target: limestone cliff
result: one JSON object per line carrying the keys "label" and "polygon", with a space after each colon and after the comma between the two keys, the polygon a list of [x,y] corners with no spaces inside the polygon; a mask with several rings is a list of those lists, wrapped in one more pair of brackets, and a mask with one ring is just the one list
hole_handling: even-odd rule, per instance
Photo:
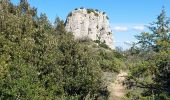
{"label": "limestone cliff", "polygon": [[88,38],[94,40],[100,40],[101,42],[105,42],[109,47],[113,49],[114,48],[113,44],[112,33],[109,24],[108,18],[105,12],[100,12],[97,10],[90,9],[78,8],[80,9],[76,9],[69,14],[66,21],[66,25],[65,27],[68,32],[72,32],[74,34],[75,38],[75,39],[79,39]]}

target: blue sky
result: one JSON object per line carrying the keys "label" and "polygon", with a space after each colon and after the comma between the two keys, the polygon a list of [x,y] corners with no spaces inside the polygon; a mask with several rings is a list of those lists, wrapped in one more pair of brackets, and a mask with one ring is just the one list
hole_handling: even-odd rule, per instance
{"label": "blue sky", "polygon": [[[147,30],[144,26],[151,22],[153,22],[159,13],[160,13],[162,6],[165,6],[165,8],[167,12],[167,16],[170,17],[170,5],[170,0],[28,0],[31,6],[38,8],[38,14],[42,13],[40,12],[46,13],[46,14],[49,18],[49,19],[52,23],[57,15],[58,16],[65,20],[68,13],[76,8],[82,7],[89,8],[98,9],[101,11],[105,11],[109,17],[110,27],[112,28],[115,42],[116,47],[117,46],[121,46],[124,48],[128,48],[128,45],[125,45],[124,42],[131,42],[136,41],[134,37],[134,35],[136,35],[143,31],[147,31]],[[18,0],[11,0],[11,1],[16,4],[20,1]]]}

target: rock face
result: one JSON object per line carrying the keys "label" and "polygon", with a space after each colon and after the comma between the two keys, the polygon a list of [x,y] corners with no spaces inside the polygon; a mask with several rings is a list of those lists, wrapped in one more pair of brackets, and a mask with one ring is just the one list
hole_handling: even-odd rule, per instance
{"label": "rock face", "polygon": [[109,24],[108,18],[106,14],[104,12],[100,12],[96,10],[96,11],[92,9],[86,9],[82,8],[80,9],[76,9],[69,14],[66,21],[66,25],[65,27],[68,32],[72,32],[74,35],[76,40],[77,39],[84,39],[88,38],[92,40],[100,40],[98,41],[103,42],[111,48],[114,49],[113,43],[112,34]]}

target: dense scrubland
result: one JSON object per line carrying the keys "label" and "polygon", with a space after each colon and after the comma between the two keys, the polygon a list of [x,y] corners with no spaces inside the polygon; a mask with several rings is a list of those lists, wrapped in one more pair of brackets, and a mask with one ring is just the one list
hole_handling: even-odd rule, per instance
{"label": "dense scrubland", "polygon": [[151,30],[148,32],[144,32],[137,36],[138,42],[128,50],[124,51],[120,50],[111,50],[108,46],[103,43],[93,41],[89,39],[84,40],[74,40],[74,37],[72,33],[66,32],[65,28],[64,21],[57,17],[54,24],[50,22],[45,14],[37,15],[37,9],[30,7],[29,3],[23,0],[17,5],[12,4],[9,0],[1,0],[0,3],[0,99],[5,100],[15,100],[19,99],[24,100],[73,100],[94,100],[98,99],[107,100],[110,94],[107,87],[105,80],[103,77],[105,72],[110,73],[118,73],[123,70],[129,73],[123,83],[127,88],[127,92],[122,99],[128,100],[166,100],[170,99],[170,34],[169,19],[167,18],[165,10],[163,9],[155,21],[148,28]]}
{"label": "dense scrubland", "polygon": [[129,73],[127,78],[126,79],[125,83],[130,92],[127,93],[127,97],[131,100],[131,99],[136,100],[169,100],[170,98],[170,19],[166,16],[166,12],[164,7],[163,7],[161,12],[157,17],[155,21],[153,22],[148,26],[149,32],[143,32],[136,36],[138,42],[134,44],[131,48],[131,49],[126,51],[126,55],[127,59],[126,64],[129,70]]}

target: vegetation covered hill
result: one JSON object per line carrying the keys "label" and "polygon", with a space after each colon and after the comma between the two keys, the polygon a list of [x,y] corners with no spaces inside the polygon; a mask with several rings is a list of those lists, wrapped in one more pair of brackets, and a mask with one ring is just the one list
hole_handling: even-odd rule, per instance
{"label": "vegetation covered hill", "polygon": [[[98,99],[107,100],[109,96],[113,96],[115,94],[109,94],[108,88],[104,78],[104,73],[114,73],[118,73],[123,69],[129,72],[124,82],[124,83],[127,88],[127,92],[123,99],[128,100],[170,100],[170,20],[167,18],[164,8],[154,23],[147,27],[151,30],[148,32],[144,32],[137,36],[136,37],[139,41],[130,49],[124,52],[121,51],[117,52],[111,49],[104,43],[98,40],[96,41],[92,41],[88,39],[79,40],[75,40],[72,33],[66,32],[63,19],[57,18],[54,24],[50,23],[46,15],[42,14],[38,17],[36,8],[31,8],[26,0],[21,0],[20,5],[14,5],[8,0],[1,0],[0,3],[0,99],[5,100],[45,100],[94,100]],[[120,90],[115,87],[114,91]],[[115,86],[122,86],[121,83]],[[113,74],[115,78],[117,76]]]}
{"label": "vegetation covered hill", "polygon": [[37,8],[31,8],[26,0],[21,0],[20,5],[14,5],[8,0],[1,0],[0,3],[0,99],[5,100],[15,100],[19,99],[34,100],[45,100],[43,99],[52,100],[68,100],[97,99],[99,96],[106,99],[109,94],[105,85],[102,77],[104,71],[115,72],[119,72],[121,63],[123,62],[122,55],[114,51],[109,49],[105,44],[98,45],[92,41],[88,40],[79,40],[75,41],[72,33],[69,33],[65,31],[64,21],[57,18],[54,24],[51,24],[45,14],[37,15]]}

